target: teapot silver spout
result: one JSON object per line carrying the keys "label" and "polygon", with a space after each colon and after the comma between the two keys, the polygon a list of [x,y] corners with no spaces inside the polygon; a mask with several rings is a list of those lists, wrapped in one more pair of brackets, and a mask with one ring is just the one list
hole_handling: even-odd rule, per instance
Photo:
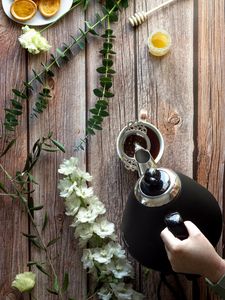
{"label": "teapot silver spout", "polygon": [[146,170],[150,169],[151,172],[154,173],[156,168],[157,168],[156,162],[155,162],[150,153],[148,150],[140,146],[139,144],[135,143],[135,159],[137,163],[138,168],[138,172],[139,176],[140,177],[145,174]]}

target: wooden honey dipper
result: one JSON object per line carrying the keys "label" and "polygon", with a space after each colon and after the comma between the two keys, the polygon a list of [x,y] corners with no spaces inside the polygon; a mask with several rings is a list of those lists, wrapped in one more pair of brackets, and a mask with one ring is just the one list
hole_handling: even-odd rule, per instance
{"label": "wooden honey dipper", "polygon": [[152,9],[146,12],[143,12],[145,11],[135,13],[134,15],[129,18],[129,20],[131,24],[133,27],[136,26],[140,25],[147,20],[147,17],[154,12],[178,0],[169,0]]}

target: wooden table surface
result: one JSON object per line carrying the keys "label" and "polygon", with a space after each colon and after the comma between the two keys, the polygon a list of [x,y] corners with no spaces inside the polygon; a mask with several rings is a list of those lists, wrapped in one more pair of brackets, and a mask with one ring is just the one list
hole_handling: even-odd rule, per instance
{"label": "wooden table surface", "polygon": [[[217,199],[222,209],[224,201],[225,98],[224,76],[225,64],[225,43],[224,0],[180,0],[150,17],[146,23],[134,29],[128,24],[128,17],[137,11],[148,10],[163,2],[162,0],[131,0],[128,8],[122,12],[118,23],[113,25],[117,38],[115,42],[115,68],[117,72],[114,81],[115,96],[109,107],[110,117],[104,121],[104,130],[91,138],[87,150],[79,153],[80,165],[94,176],[93,186],[96,193],[106,205],[109,219],[115,223],[119,232],[122,213],[130,189],[136,179],[136,175],[126,170],[116,154],[116,139],[119,132],[128,122],[136,118],[141,108],[148,109],[151,122],[159,128],[165,140],[165,153],[159,165],[172,168],[192,177],[209,189]],[[102,43],[100,39],[91,39],[85,50],[79,52],[70,63],[63,67],[49,83],[52,88],[53,98],[47,110],[37,119],[30,119],[29,115],[35,98],[31,97],[17,131],[18,142],[3,158],[1,162],[11,174],[22,167],[27,154],[37,138],[53,130],[55,138],[65,144],[67,150],[66,154],[44,154],[33,172],[39,184],[33,196],[35,204],[43,204],[49,215],[49,223],[45,232],[45,240],[61,235],[61,239],[51,248],[51,256],[56,257],[55,262],[56,269],[61,278],[65,271],[69,272],[71,282],[69,292],[78,300],[85,300],[90,283],[80,261],[81,252],[74,241],[73,230],[69,225],[71,221],[64,213],[64,206],[57,189],[58,174],[57,170],[62,158],[74,155],[73,146],[75,141],[84,136],[88,109],[93,106],[96,100],[92,92],[98,82],[95,69],[101,64],[101,58],[98,52]],[[0,298],[4,299],[10,284],[17,273],[27,270],[27,261],[45,259],[34,247],[30,247],[21,232],[28,232],[30,225],[26,214],[17,202],[13,202],[8,198],[2,198],[0,202]],[[41,70],[40,63],[48,60],[49,56],[45,54],[33,57],[20,47],[17,39],[22,27],[6,18],[0,3],[0,43],[1,47],[0,60],[1,140],[2,149],[6,139],[3,130],[4,107],[9,105],[11,89],[32,76],[32,69]],[[70,34],[77,34],[79,27],[83,28],[84,20],[93,18],[99,7],[97,2],[92,1],[87,13],[78,8],[43,34],[52,46],[52,53],[60,44],[69,40]],[[150,57],[146,44],[148,35],[156,28],[165,29],[172,35],[172,48],[169,54],[161,58]],[[159,281],[159,274],[153,270],[145,277],[143,268],[134,262],[136,272],[134,282],[137,289],[144,292],[147,300],[156,300]],[[46,292],[47,279],[43,274],[39,273],[34,295],[39,300],[58,298]],[[192,283],[180,276],[188,300],[194,299]],[[199,299],[219,299],[214,295],[210,294],[203,280],[200,280],[201,293]],[[162,285],[162,300],[171,300],[175,297]],[[36,223],[42,223],[43,213],[36,212]],[[223,236],[218,247],[219,254],[223,255]],[[169,278],[176,289],[177,285]]]}

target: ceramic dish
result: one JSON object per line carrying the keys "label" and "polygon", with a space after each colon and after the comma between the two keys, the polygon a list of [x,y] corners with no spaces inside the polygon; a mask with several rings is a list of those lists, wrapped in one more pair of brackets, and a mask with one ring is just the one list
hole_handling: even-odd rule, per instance
{"label": "ceramic dish", "polygon": [[61,4],[59,11],[52,17],[51,18],[47,18],[43,17],[39,11],[38,11],[32,19],[23,22],[15,19],[14,18],[11,14],[10,12],[10,8],[13,2],[13,0],[2,0],[2,6],[5,13],[9,18],[18,23],[26,25],[35,26],[40,26],[48,24],[53,22],[63,15],[65,13],[71,8],[73,1],[74,0],[70,0],[62,1]]}

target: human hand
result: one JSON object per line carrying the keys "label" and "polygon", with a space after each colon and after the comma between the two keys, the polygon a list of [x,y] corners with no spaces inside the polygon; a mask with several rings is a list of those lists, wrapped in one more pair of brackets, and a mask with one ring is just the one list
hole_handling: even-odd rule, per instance
{"label": "human hand", "polygon": [[161,237],[165,245],[165,248],[172,267],[175,272],[197,274],[201,275],[208,278],[212,282],[217,282],[225,273],[225,261],[218,255],[213,247],[206,237],[202,233],[193,223],[189,221],[184,222],[189,234],[188,238],[184,240],[180,240],[174,236],[168,228],[165,228],[161,233]]}

